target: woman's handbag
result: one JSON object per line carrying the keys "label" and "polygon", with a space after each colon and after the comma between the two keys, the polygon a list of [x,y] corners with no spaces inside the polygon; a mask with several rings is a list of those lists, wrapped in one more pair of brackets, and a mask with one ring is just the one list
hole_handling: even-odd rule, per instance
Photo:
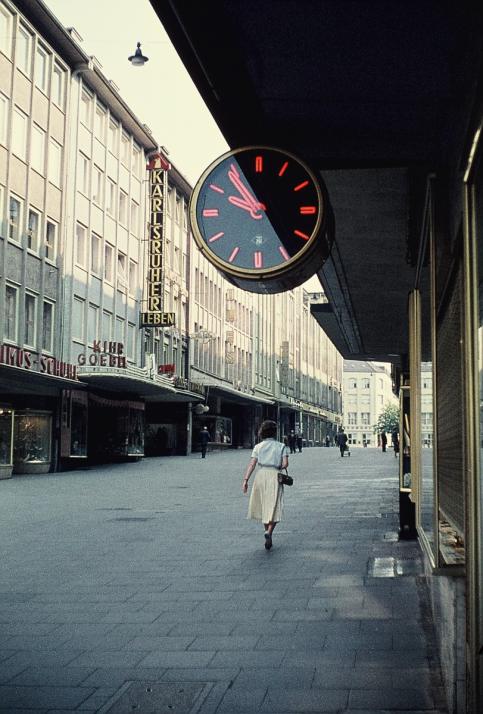
{"label": "woman's handbag", "polygon": [[283,470],[285,471],[278,472],[278,478],[279,484],[285,485],[288,486],[292,486],[293,484],[293,479],[288,473],[287,469]]}
{"label": "woman's handbag", "polygon": [[[288,470],[286,468],[280,471],[279,471],[277,475],[279,484],[289,486],[293,486],[293,478],[288,474]],[[281,464],[283,460],[283,453],[285,446],[285,444],[282,448],[281,459]]]}

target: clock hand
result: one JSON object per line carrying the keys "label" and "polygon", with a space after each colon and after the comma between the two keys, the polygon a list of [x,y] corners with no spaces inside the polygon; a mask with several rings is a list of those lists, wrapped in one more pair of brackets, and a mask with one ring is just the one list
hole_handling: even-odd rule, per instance
{"label": "clock hand", "polygon": [[266,210],[264,204],[258,202],[244,184],[240,177],[239,173],[233,163],[228,172],[229,179],[242,196],[245,204],[251,208],[248,209],[252,218],[261,218],[262,216],[256,214],[261,210]]}
{"label": "clock hand", "polygon": [[228,201],[234,205],[245,210],[249,212],[251,217],[255,219],[259,219],[263,218],[263,214],[256,212],[259,210],[258,207],[246,201],[235,196],[229,196]]}

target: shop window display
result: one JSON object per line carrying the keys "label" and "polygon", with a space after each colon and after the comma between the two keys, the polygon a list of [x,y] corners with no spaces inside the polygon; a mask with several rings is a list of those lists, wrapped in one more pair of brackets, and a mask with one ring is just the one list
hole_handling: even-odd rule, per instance
{"label": "shop window display", "polygon": [[27,411],[16,413],[14,423],[14,473],[47,473],[50,469],[52,416],[50,412]]}

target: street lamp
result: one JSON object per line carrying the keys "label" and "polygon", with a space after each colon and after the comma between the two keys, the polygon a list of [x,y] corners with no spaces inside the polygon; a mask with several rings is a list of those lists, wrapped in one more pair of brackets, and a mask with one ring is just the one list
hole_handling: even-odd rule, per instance
{"label": "street lamp", "polygon": [[143,55],[141,49],[141,43],[138,41],[136,50],[134,55],[131,55],[128,59],[133,66],[142,66],[150,59]]}

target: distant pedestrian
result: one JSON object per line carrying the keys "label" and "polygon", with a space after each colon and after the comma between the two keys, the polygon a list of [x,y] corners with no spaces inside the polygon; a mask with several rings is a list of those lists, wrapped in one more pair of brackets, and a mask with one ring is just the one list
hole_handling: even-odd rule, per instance
{"label": "distant pedestrian", "polygon": [[296,437],[296,443],[299,453],[303,452],[302,451],[303,443],[303,433],[299,431]]}
{"label": "distant pedestrian", "polygon": [[382,448],[382,452],[386,452],[387,442],[387,436],[385,431],[382,431],[380,437],[381,446]]}
{"label": "distant pedestrian", "polygon": [[338,435],[338,443],[340,451],[341,457],[344,457],[344,452],[346,451],[348,438],[346,434],[342,428]]}
{"label": "distant pedestrian", "polygon": [[247,518],[262,522],[264,526],[264,546],[268,551],[272,546],[272,536],[275,526],[282,519],[283,501],[283,487],[278,480],[278,469],[288,467],[288,449],[286,445],[276,440],[277,430],[277,423],[266,419],[262,424],[259,431],[260,442],[253,449],[250,460],[245,472],[242,485],[242,493],[247,493],[249,479],[257,464],[259,468],[256,473],[250,495]]}
{"label": "distant pedestrian", "polygon": [[325,445],[326,447],[330,447],[330,438],[328,434],[327,434],[325,438]]}
{"label": "distant pedestrian", "polygon": [[391,436],[394,452],[395,458],[399,452],[399,437],[398,433],[396,429],[394,429]]}
{"label": "distant pedestrian", "polygon": [[294,430],[291,430],[288,437],[288,444],[290,449],[290,453],[295,453],[296,451],[296,438]]}
{"label": "distant pedestrian", "polygon": [[210,440],[210,435],[208,430],[206,426],[204,426],[201,431],[200,434],[200,439],[202,458],[206,458],[207,446]]}

